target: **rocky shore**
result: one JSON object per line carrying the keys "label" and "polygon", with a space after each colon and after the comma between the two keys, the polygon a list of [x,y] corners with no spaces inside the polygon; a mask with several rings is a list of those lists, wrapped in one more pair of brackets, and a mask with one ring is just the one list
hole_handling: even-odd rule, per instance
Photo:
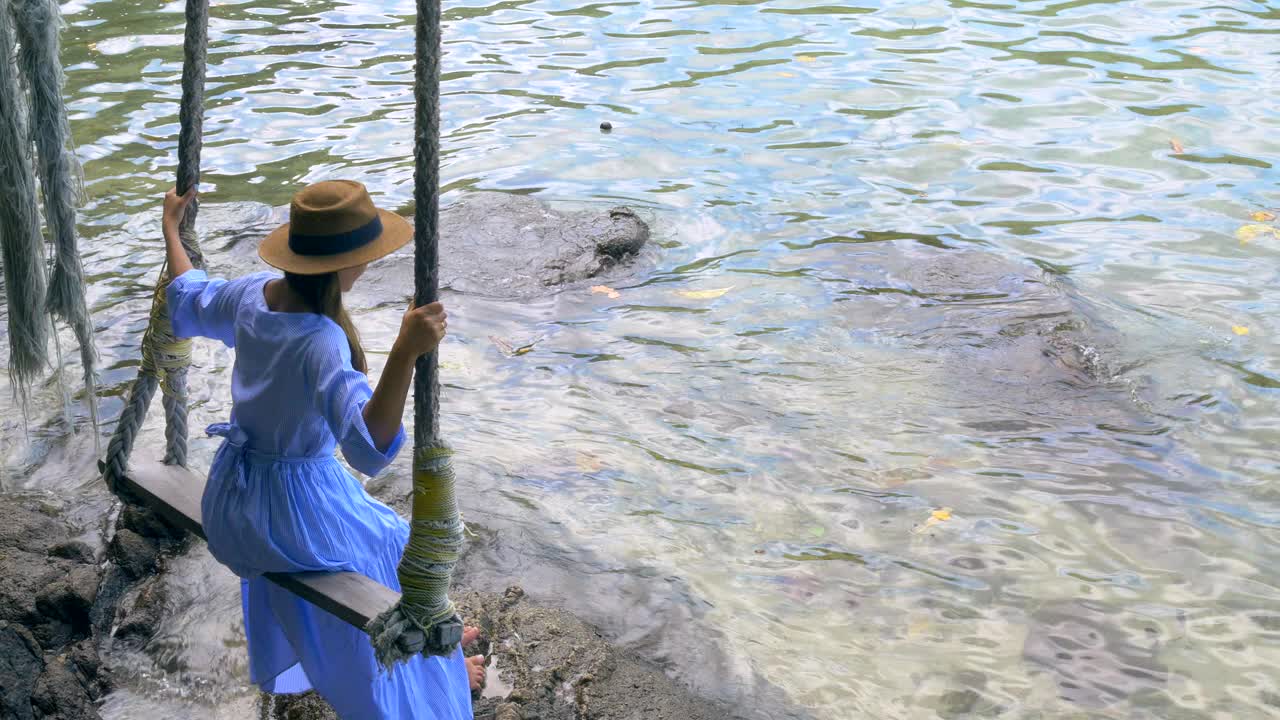
{"label": "rocky shore", "polygon": [[[166,558],[184,550],[189,540],[146,510],[125,506],[111,540],[97,549],[74,538],[77,534],[55,505],[33,496],[7,495],[0,497],[0,621],[0,717],[18,720],[96,720],[98,703],[115,685],[109,654],[115,647],[143,648],[165,619],[166,603],[163,575]],[[467,622],[481,627],[484,636],[467,652],[484,654],[491,659],[489,686],[476,696],[475,715],[478,720],[715,720],[760,717],[693,694],[651,662],[609,642],[600,631],[564,610],[538,603],[515,585],[501,594],[468,589],[463,585],[454,594]],[[324,702],[312,693],[300,696],[262,697],[260,717],[287,720],[320,720],[337,718]]]}

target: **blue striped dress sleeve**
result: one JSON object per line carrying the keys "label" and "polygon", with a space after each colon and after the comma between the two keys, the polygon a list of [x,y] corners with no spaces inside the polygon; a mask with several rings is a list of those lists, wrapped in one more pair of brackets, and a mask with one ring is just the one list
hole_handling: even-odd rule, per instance
{"label": "blue striped dress sleeve", "polygon": [[235,320],[240,305],[246,298],[248,290],[259,286],[261,278],[252,275],[229,282],[220,278],[209,278],[204,271],[193,269],[172,280],[167,289],[167,301],[175,335],[180,338],[203,337],[219,340],[229,347],[235,347]]}
{"label": "blue striped dress sleeve", "polygon": [[317,334],[310,353],[316,385],[317,410],[324,418],[339,444],[345,458],[351,467],[369,476],[376,475],[394,460],[405,440],[405,432],[402,424],[396,436],[387,447],[379,449],[372,438],[363,415],[364,408],[373,395],[367,377],[352,367],[350,350],[344,333],[335,325],[331,325],[326,332]]}

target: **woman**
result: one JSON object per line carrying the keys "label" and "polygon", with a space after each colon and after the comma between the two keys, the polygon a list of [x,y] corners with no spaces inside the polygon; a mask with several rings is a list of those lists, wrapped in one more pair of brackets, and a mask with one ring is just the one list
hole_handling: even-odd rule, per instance
{"label": "woman", "polygon": [[[390,464],[404,442],[402,417],[416,359],[436,348],[447,330],[446,314],[439,303],[407,310],[375,391],[369,388],[365,355],[342,299],[370,262],[402,247],[413,235],[405,219],[375,207],[363,185],[352,181],[327,181],[308,186],[294,197],[289,222],[271,233],[260,246],[260,257],[285,274],[259,273],[228,282],[193,269],[178,239],[178,227],[195,190],[182,197],[172,191],[166,196],[162,223],[172,281],[166,293],[175,335],[212,337],[235,349],[230,422],[208,430],[225,438],[212,464],[201,505],[210,553],[242,578],[242,601],[252,681],[269,693],[297,693],[313,688],[344,718],[403,720],[468,720],[472,717],[470,689],[484,678],[480,656],[465,661],[459,648],[451,657],[417,657],[381,672],[366,634],[264,579],[263,572],[355,571],[398,590],[396,569],[408,535],[407,522],[365,492],[362,485],[333,456],[339,446],[351,467],[372,476]],[[478,634],[469,628],[464,643]]]}

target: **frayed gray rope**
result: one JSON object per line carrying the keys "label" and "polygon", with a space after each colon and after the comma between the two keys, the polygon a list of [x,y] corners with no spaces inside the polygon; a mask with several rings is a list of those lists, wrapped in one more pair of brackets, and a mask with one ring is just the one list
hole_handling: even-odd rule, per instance
{"label": "frayed gray rope", "polygon": [[63,22],[55,0],[16,0],[15,9],[20,47],[19,62],[30,89],[31,103],[31,126],[39,160],[37,167],[43,194],[46,221],[53,250],[53,263],[47,297],[47,312],[65,320],[72,328],[80,347],[86,393],[96,447],[100,452],[95,374],[96,355],[92,335],[92,321],[86,304],[84,276],[77,245],[76,210],[84,197],[80,169],[71,152],[69,125],[62,96],[64,74],[61,66],[59,37]]}
{"label": "frayed gray rope", "polygon": [[34,177],[31,166],[32,153],[26,126],[26,110],[15,64],[15,40],[10,0],[0,0],[0,187],[5,195],[0,205],[0,251],[2,255],[8,313],[9,369],[12,388],[25,411],[31,385],[48,364],[48,321],[45,316],[46,297],[44,256]]}
{"label": "frayed gray rope", "polygon": [[[156,389],[164,376],[164,404],[166,416],[166,464],[186,465],[187,457],[187,368],[190,362],[190,343],[174,337],[165,299],[169,278],[166,269],[162,271],[152,303],[151,319],[143,341],[143,363],[108,449],[104,477],[112,490],[120,494],[118,479],[123,477],[136,437]],[[208,0],[188,0],[186,7],[186,23],[178,153],[177,190],[183,194],[199,181],[207,49]],[[199,204],[194,201],[188,207],[180,232],[183,247],[195,267],[203,268],[205,264],[194,229]]]}
{"label": "frayed gray rope", "polygon": [[[462,624],[447,593],[463,542],[463,527],[457,506],[450,452],[439,436],[439,388],[437,355],[432,353],[418,360],[415,377],[414,472],[413,511],[408,542],[397,572],[403,594],[400,601],[369,624],[368,630],[378,659],[387,668],[416,654],[450,655],[461,640]],[[440,0],[417,0],[415,100],[415,304],[434,303],[438,297],[439,130],[440,119],[439,96],[442,21]]]}

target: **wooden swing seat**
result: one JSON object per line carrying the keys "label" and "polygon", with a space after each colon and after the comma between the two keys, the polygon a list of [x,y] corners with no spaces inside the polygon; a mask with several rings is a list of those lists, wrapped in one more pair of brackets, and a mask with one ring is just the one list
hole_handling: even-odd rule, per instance
{"label": "wooden swing seat", "polygon": [[[302,572],[298,573],[269,573],[265,575],[272,582],[360,629],[364,630],[373,618],[395,605],[401,599],[399,593],[364,575],[352,572]],[[201,520],[201,501],[206,479],[183,467],[166,465],[158,462],[131,463],[122,481],[125,487],[147,506],[178,527],[205,538]]]}

